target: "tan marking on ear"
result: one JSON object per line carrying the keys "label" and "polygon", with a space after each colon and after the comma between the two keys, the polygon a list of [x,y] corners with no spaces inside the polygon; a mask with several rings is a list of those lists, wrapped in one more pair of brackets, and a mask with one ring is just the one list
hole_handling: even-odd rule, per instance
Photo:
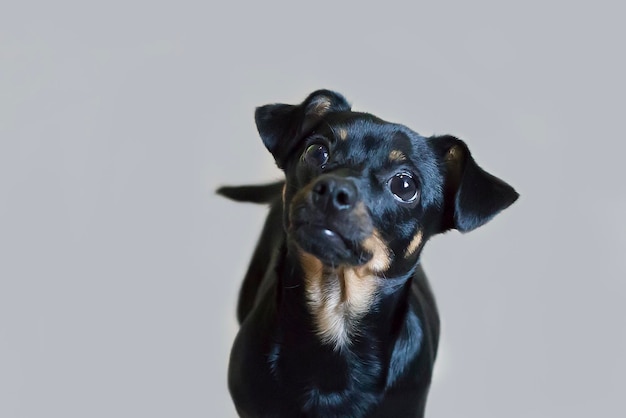
{"label": "tan marking on ear", "polygon": [[331,106],[331,102],[329,98],[324,96],[320,96],[313,99],[307,108],[307,113],[312,113],[318,116],[322,116],[329,110]]}
{"label": "tan marking on ear", "polygon": [[389,155],[389,160],[393,162],[398,161],[403,161],[407,160],[407,158],[405,154],[401,151],[397,150],[392,150]]}
{"label": "tan marking on ear", "polygon": [[445,156],[445,160],[447,161],[456,160],[460,159],[462,157],[463,153],[459,146],[453,145],[448,151]]}
{"label": "tan marking on ear", "polygon": [[347,134],[348,134],[347,130],[343,128],[340,128],[338,131],[339,138],[342,140],[345,140],[347,138]]}
{"label": "tan marking on ear", "polygon": [[335,350],[340,350],[350,345],[352,336],[358,332],[358,324],[361,318],[371,309],[382,280],[381,275],[390,266],[391,260],[389,249],[375,229],[371,236],[365,239],[362,244],[363,248],[372,253],[372,260],[361,266],[340,266],[334,269],[327,267],[316,257],[300,250],[300,258],[305,277],[305,287],[308,306],[313,317],[316,333],[323,343],[332,345]]}
{"label": "tan marking on ear", "polygon": [[423,239],[423,232],[420,228],[417,232],[412,239],[407,248],[404,255],[405,258],[409,258],[410,256],[414,254],[421,244]]}
{"label": "tan marking on ear", "polygon": [[286,200],[286,193],[287,187],[286,183],[285,183],[282,189],[282,195],[281,193],[283,204]]}

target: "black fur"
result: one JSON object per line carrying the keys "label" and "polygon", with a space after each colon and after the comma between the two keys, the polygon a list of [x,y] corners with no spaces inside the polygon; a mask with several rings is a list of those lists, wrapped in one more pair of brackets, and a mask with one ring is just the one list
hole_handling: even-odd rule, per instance
{"label": "black fur", "polygon": [[241,202],[260,203],[269,203],[274,199],[279,197],[285,181],[277,181],[277,182],[260,185],[239,186],[231,187],[226,186],[220,187],[217,191],[218,194],[233,200]]}
{"label": "black fur", "polygon": [[[301,105],[272,104],[258,108],[254,117],[262,140],[285,173],[285,181],[266,185],[222,188],[218,192],[235,200],[270,203],[270,211],[242,287],[238,308],[239,331],[232,350],[229,368],[229,387],[239,415],[246,417],[423,417],[439,336],[439,320],[435,302],[418,258],[427,238],[452,228],[464,232],[480,227],[519,197],[512,187],[478,167],[464,142],[451,136],[425,138],[401,125],[385,122],[370,114],[353,112],[343,96],[323,89],[309,95]],[[316,309],[328,294],[337,296],[343,317],[345,328],[324,327],[324,311]],[[402,202],[391,190],[412,192],[411,183],[416,185],[415,197]],[[316,284],[335,291],[315,293]]]}

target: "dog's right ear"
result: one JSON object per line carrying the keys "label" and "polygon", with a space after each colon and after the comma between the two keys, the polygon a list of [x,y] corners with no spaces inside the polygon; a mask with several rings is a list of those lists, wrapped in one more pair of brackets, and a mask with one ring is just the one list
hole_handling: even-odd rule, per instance
{"label": "dog's right ear", "polygon": [[461,140],[449,135],[437,137],[431,137],[430,142],[441,159],[445,174],[444,198],[443,231],[453,228],[463,232],[468,232],[486,223],[496,215],[516,201],[519,195],[509,184],[487,172],[477,165],[466,144]]}
{"label": "dog's right ear", "polygon": [[350,105],[342,95],[329,90],[317,90],[309,95],[300,105],[276,104],[271,104],[259,107],[255,110],[255,120],[258,131],[267,149],[272,153],[279,168],[283,168],[287,157],[298,139],[309,131],[328,113],[350,110]]}

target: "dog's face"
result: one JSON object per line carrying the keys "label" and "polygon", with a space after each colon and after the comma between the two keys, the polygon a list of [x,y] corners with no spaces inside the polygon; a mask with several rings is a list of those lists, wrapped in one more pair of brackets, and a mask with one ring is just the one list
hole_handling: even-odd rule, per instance
{"label": "dog's face", "polygon": [[370,114],[353,112],[343,97],[331,91],[321,90],[313,93],[300,105],[273,104],[258,108],[256,114],[257,127],[265,144],[286,174],[286,185],[283,193],[284,223],[289,241],[327,266],[364,266],[381,276],[392,277],[407,274],[416,264],[423,244],[432,235],[453,228],[466,232],[482,225],[517,198],[517,193],[507,184],[485,172],[476,165],[464,143],[453,137],[423,137],[401,125],[386,122]]}
{"label": "dog's face", "polygon": [[424,239],[424,226],[436,221],[436,211],[430,210],[442,198],[439,171],[434,153],[427,145],[425,139],[401,126],[384,122],[370,115],[350,112],[330,113],[309,132],[305,134],[294,154],[286,163],[287,180],[285,198],[287,232],[303,250],[314,255],[328,265],[363,265],[374,260],[375,269],[386,271],[393,265],[396,274],[406,271],[414,264]]}

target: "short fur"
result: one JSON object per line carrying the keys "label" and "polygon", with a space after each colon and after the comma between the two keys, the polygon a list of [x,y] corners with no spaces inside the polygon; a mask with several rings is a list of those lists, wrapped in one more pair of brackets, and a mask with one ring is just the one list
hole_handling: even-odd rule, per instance
{"label": "short fur", "polygon": [[[218,192],[237,201],[270,202],[270,211],[241,289],[237,315],[241,326],[233,347],[229,367],[229,389],[241,417],[423,417],[438,344],[439,322],[436,304],[420,263],[420,252],[429,237],[453,228],[465,233],[481,226],[519,197],[512,187],[477,166],[464,142],[451,136],[423,137],[402,125],[386,122],[368,113],[352,112],[343,95],[327,90],[318,90],[298,105],[272,104],[257,108],[255,118],[262,141],[285,173],[285,181],[265,185],[221,188]],[[410,188],[413,183],[417,190],[411,200],[391,190]]]}

